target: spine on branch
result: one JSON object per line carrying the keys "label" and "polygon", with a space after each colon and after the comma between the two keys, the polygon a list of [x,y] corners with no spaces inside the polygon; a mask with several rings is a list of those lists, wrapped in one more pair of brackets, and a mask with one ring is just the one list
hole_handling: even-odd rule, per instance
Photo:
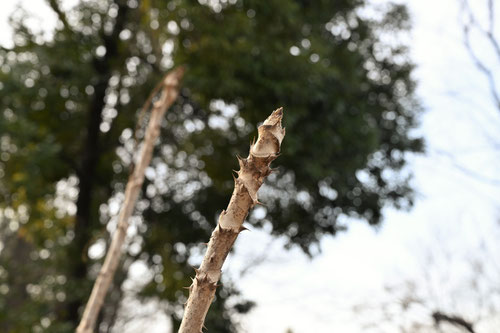
{"label": "spine on branch", "polygon": [[282,126],[283,109],[279,108],[272,113],[258,129],[258,140],[251,145],[248,158],[238,157],[240,169],[237,174],[233,193],[228,206],[220,215],[218,223],[210,238],[205,256],[199,269],[196,269],[196,276],[189,288],[190,293],[185,310],[179,333],[202,333],[203,324],[210,305],[214,297],[216,288],[221,275],[221,268],[229,252],[239,233],[244,230],[243,223],[250,209],[259,203],[257,193],[264,180],[272,171],[269,164],[279,155],[281,143],[285,135],[285,130]]}
{"label": "spine on branch", "polygon": [[[125,192],[125,198],[121,208],[117,227],[112,239],[111,245],[108,251],[103,265],[100,271],[85,309],[80,323],[76,330],[76,333],[92,333],[99,313],[104,301],[107,292],[111,284],[121,257],[122,247],[124,243],[127,229],[129,225],[128,221],[132,213],[144,180],[145,170],[150,163],[155,143],[159,135],[161,122],[166,111],[173,104],[177,97],[179,92],[179,84],[184,72],[182,68],[179,68],[167,74],[161,83],[162,89],[158,100],[153,104],[150,118],[141,150],[138,158],[137,163],[128,179]],[[149,100],[146,105],[151,101]]]}

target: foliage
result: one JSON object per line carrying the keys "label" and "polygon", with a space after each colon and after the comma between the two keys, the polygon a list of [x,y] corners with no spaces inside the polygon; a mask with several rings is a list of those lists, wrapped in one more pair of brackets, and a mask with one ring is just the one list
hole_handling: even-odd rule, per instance
{"label": "foliage", "polygon": [[[139,294],[143,300],[158,298],[167,302],[167,313],[177,320],[187,293],[180,288],[188,285],[192,271],[187,260],[200,251],[200,242],[206,241],[216,222],[216,215],[227,203],[233,185],[230,170],[236,168],[235,153],[245,154],[258,121],[278,106],[285,106],[287,137],[279,171],[262,190],[262,199],[267,205],[264,219],[248,218],[256,228],[271,223],[274,235],[284,235],[308,253],[323,235],[333,234],[346,227],[338,223],[339,216],[359,217],[374,225],[379,224],[383,205],[411,206],[412,198],[408,172],[404,168],[408,152],[420,152],[422,141],[411,135],[419,109],[413,98],[414,83],[405,45],[398,38],[406,34],[409,19],[404,6],[388,6],[370,17],[362,0],[325,1],[246,1],[134,0],[82,1],[73,9],[61,10],[56,0],[46,0],[58,17],[58,25],[50,39],[28,27],[25,13],[19,11],[12,17],[15,47],[0,50],[0,134],[0,193],[2,240],[0,318],[2,331],[24,331],[31,327],[50,327],[51,332],[68,332],[77,324],[79,308],[86,299],[100,262],[99,249],[106,245],[113,227],[134,150],[135,115],[162,74],[173,65],[186,65],[187,71],[181,98],[167,115],[161,139],[147,177],[129,238],[128,262],[114,288],[118,295],[131,261],[146,262],[152,276]],[[218,332],[236,330],[229,316],[210,315],[206,327]],[[100,330],[113,326],[120,297],[109,297]],[[228,308],[223,302],[231,296],[231,287],[217,296],[218,312],[248,311],[252,306]]]}

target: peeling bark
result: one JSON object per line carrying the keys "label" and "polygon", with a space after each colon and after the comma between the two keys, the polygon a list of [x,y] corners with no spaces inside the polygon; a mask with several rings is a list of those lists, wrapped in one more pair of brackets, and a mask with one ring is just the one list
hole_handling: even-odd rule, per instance
{"label": "peeling bark", "polygon": [[128,227],[128,221],[132,213],[144,180],[144,176],[145,170],[151,161],[154,145],[160,133],[160,125],[164,114],[177,98],[179,91],[179,83],[183,75],[183,70],[180,68],[171,72],[164,78],[162,91],[159,100],[154,103],[152,108],[150,120],[146,132],[144,140],[137,164],[129,178],[125,192],[125,199],[121,208],[117,229],[114,234],[111,245],[107,253],[104,263],[98,276],[87,304],[80,323],[76,331],[78,333],[92,333],[99,313],[110,285],[119,263],[123,245]]}
{"label": "peeling bark", "polygon": [[235,179],[235,187],[227,209],[223,211],[219,217],[218,224],[211,236],[205,256],[199,269],[196,269],[196,276],[189,288],[190,294],[185,310],[179,333],[200,333],[207,313],[214,296],[221,273],[222,266],[229,252],[239,233],[244,230],[243,223],[250,209],[258,203],[257,192],[264,180],[272,171],[269,164],[279,155],[281,143],[285,134],[285,129],[280,126],[284,111],[280,108],[272,113],[258,129],[259,136],[257,141],[251,145],[248,158],[238,157],[240,168]]}

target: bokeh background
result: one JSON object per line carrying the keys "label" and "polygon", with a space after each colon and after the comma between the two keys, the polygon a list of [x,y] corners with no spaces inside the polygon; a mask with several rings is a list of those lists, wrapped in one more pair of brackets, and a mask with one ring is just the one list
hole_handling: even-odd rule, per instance
{"label": "bokeh background", "polygon": [[[138,111],[161,76],[173,66],[184,65],[188,69],[179,101],[167,114],[152,164],[128,232],[126,253],[99,320],[98,332],[177,331],[193,268],[201,261],[206,241],[229,197],[233,186],[231,171],[237,167],[235,154],[246,154],[257,125],[275,108],[284,105],[287,133],[280,158],[273,163],[279,170],[259,192],[265,206],[254,209],[246,223],[251,232],[241,234],[223,269],[223,280],[206,321],[208,332],[496,332],[500,326],[500,211],[500,92],[496,83],[500,73],[499,3],[493,0],[465,1],[274,1],[32,0],[2,2],[0,16],[0,332],[73,332],[115,228],[128,171],[136,147],[134,137]],[[139,123],[138,138],[144,133]]]}

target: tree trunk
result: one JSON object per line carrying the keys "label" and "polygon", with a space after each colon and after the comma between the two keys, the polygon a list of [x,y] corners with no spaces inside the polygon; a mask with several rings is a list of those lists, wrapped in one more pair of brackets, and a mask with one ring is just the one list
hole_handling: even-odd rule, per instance
{"label": "tree trunk", "polygon": [[[92,219],[92,201],[96,168],[101,154],[99,143],[100,125],[102,121],[102,114],[108,82],[112,74],[111,63],[118,53],[119,34],[122,30],[129,10],[125,3],[120,1],[118,5],[118,11],[115,25],[112,32],[108,35],[103,35],[103,42],[107,53],[101,58],[95,58],[93,61],[95,72],[98,76],[97,81],[94,85],[94,94],[89,107],[89,114],[86,138],[82,153],[82,160],[77,172],[79,180],[79,192],[76,204],[76,214],[74,232],[75,236],[68,252],[71,264],[68,274],[70,279],[80,286],[87,276],[88,264],[87,248],[91,239]],[[84,302],[80,297],[69,301],[63,320],[72,321],[76,327],[79,317],[78,311]]]}

